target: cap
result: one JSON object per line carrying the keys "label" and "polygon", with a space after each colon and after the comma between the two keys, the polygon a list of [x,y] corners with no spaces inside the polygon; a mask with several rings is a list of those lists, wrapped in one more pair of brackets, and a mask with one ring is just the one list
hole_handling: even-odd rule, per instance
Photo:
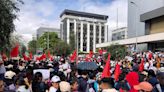
{"label": "cap", "polygon": [[134,89],[138,90],[151,91],[152,91],[153,87],[149,82],[143,82],[139,83],[139,84],[134,86]]}
{"label": "cap", "polygon": [[9,69],[14,67],[13,66],[12,64],[9,64],[9,65],[5,67]]}
{"label": "cap", "polygon": [[17,74],[15,72],[11,71],[7,71],[4,76],[6,79],[11,79]]}
{"label": "cap", "polygon": [[56,82],[54,83],[60,82],[60,77],[59,77],[55,75],[55,77],[54,75],[51,79],[51,82]]}
{"label": "cap", "polygon": [[70,92],[71,90],[71,88],[70,83],[66,82],[67,81],[63,81],[59,83],[60,89],[62,92]]}

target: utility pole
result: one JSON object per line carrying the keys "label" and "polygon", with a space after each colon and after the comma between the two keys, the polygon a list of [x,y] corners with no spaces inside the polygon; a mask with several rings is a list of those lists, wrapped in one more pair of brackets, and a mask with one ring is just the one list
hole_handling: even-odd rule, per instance
{"label": "utility pole", "polygon": [[116,31],[118,28],[118,6],[117,8],[117,13],[116,11],[117,15],[116,24]]}
{"label": "utility pole", "polygon": [[137,43],[137,38],[138,34],[137,29],[137,8],[139,8],[137,4],[134,2],[129,2],[132,4],[136,7],[135,14],[135,24],[134,22],[135,28],[134,26],[135,30],[135,34],[136,38],[135,49],[137,53],[137,46],[138,48]]}

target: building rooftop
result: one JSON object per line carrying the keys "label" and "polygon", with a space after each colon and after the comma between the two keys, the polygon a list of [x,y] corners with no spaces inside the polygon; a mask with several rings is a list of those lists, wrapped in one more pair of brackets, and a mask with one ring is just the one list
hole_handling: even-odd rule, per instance
{"label": "building rooftop", "polygon": [[116,29],[112,30],[112,32],[119,31],[120,30],[127,29],[127,27],[123,27]]}
{"label": "building rooftop", "polygon": [[39,29],[44,30],[60,30],[60,29],[48,27],[40,27],[36,30],[41,30]]}
{"label": "building rooftop", "polygon": [[142,22],[155,18],[159,17],[164,15],[164,7],[162,7],[157,9],[156,9],[149,12],[145,13],[140,16],[140,21]]}
{"label": "building rooftop", "polygon": [[84,12],[71,10],[66,9],[61,13],[60,17],[62,17],[64,15],[71,15],[85,17],[94,18],[98,19],[107,20],[108,18],[108,16],[107,15],[103,15],[91,13]]}

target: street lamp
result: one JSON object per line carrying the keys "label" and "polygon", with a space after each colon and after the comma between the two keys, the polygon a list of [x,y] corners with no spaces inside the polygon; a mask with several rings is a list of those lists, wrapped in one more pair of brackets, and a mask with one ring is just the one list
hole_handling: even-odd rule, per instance
{"label": "street lamp", "polygon": [[139,8],[137,4],[135,2],[131,1],[130,3],[134,5],[136,7],[135,14],[135,25],[134,26],[136,27],[134,27],[136,31],[135,30],[136,41],[135,48],[137,52],[137,35],[138,37],[137,28],[137,18],[136,20],[137,16],[137,8]]}

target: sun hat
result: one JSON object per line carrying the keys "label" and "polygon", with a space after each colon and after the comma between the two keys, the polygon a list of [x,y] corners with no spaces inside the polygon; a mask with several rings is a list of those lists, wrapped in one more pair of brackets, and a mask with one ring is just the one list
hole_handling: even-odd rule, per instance
{"label": "sun hat", "polygon": [[6,79],[11,79],[17,74],[15,72],[11,71],[7,71],[4,76]]}
{"label": "sun hat", "polygon": [[70,92],[71,90],[71,88],[70,83],[66,82],[67,81],[63,81],[59,83],[60,90],[63,92]]}
{"label": "sun hat", "polygon": [[151,91],[152,91],[153,87],[150,83],[145,81],[146,82],[141,82],[137,85],[134,86],[134,89],[138,90]]}
{"label": "sun hat", "polygon": [[5,67],[9,69],[13,68],[13,66],[14,65],[10,64]]}
{"label": "sun hat", "polygon": [[54,83],[60,82],[60,77],[55,75],[55,77],[54,75],[51,79],[51,82],[56,82]]}

